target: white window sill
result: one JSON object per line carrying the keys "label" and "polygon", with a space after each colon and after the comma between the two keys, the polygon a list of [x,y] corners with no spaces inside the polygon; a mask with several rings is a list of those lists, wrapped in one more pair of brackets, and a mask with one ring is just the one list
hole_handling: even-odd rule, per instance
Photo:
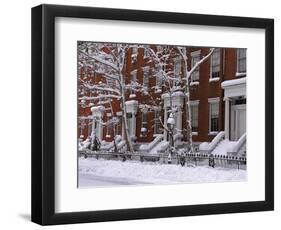
{"label": "white window sill", "polygon": [[211,78],[210,77],[209,82],[217,82],[221,79],[218,77],[214,77],[216,78]]}
{"label": "white window sill", "polygon": [[198,132],[192,132],[193,137],[194,136],[197,136],[198,134]]}
{"label": "white window sill", "polygon": [[246,72],[236,72],[236,76],[235,74],[236,77],[241,77],[246,76]]}
{"label": "white window sill", "polygon": [[216,135],[220,132],[216,131],[212,131],[214,132],[209,132],[208,135]]}
{"label": "white window sill", "polygon": [[190,82],[190,86],[192,86],[199,85],[199,81],[192,81],[194,82]]}

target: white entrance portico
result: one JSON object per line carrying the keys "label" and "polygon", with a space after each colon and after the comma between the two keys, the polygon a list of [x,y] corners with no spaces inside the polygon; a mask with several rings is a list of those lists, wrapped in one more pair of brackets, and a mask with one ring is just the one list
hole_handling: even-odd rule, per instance
{"label": "white entrance portico", "polygon": [[230,140],[237,141],[242,135],[246,133],[246,77],[242,78],[221,82],[223,83],[221,85],[224,90],[225,112],[225,139]]}

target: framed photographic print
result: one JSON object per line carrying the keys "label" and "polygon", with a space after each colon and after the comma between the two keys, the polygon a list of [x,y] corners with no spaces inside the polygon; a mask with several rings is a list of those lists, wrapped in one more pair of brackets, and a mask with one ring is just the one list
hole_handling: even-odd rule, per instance
{"label": "framed photographic print", "polygon": [[71,6],[42,5],[32,8],[32,221],[42,225],[170,217],[274,210],[274,22],[270,19],[175,13]]}

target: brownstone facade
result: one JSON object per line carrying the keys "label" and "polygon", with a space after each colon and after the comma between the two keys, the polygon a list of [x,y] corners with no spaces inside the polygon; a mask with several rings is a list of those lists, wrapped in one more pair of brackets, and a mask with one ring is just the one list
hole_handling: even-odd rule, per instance
{"label": "brownstone facade", "polygon": [[[193,137],[193,141],[198,143],[212,140],[218,132],[224,130],[224,92],[221,86],[221,82],[242,77],[237,75],[237,49],[233,48],[217,48],[212,56],[199,66],[195,81],[191,76],[191,83],[189,87],[190,93],[190,101],[198,106],[197,115],[197,127],[194,127]],[[130,48],[127,53],[123,73],[125,77],[125,82],[128,86],[133,80],[147,88],[149,94],[139,91],[135,91],[129,88],[126,89],[126,101],[137,101],[138,107],[135,116],[135,141],[141,143],[152,142],[156,134],[162,134],[164,131],[156,117],[160,115],[164,124],[164,112],[162,95],[166,92],[166,82],[157,89],[157,77],[155,77],[155,70],[158,66],[145,55],[145,48],[139,47],[134,49]],[[90,135],[93,127],[92,120],[92,113],[91,108],[98,105],[104,105],[104,110],[101,118],[104,123],[114,116],[121,117],[120,100],[113,98],[110,104],[101,102],[98,96],[102,91],[102,89],[97,91],[84,88],[82,82],[87,82],[97,86],[106,81],[102,74],[95,72],[95,70],[82,67],[78,69],[78,137],[85,139]],[[184,66],[183,61],[175,47],[171,46],[166,49],[169,50],[169,58],[166,60],[165,71],[170,72],[175,75],[175,60],[179,60],[178,68],[180,68],[178,75],[179,79],[183,79]],[[199,57],[201,59],[210,52],[210,48],[192,47],[186,47],[188,70],[193,66],[192,60]],[[122,135],[122,118],[116,128],[103,126],[102,131],[102,140],[109,142],[117,135]],[[212,101],[218,104],[218,116],[215,111],[213,117],[210,114]],[[182,127],[186,127],[186,113],[182,107]],[[160,108],[159,111],[152,108],[144,109],[140,106],[145,104],[154,106]],[[216,62],[216,72],[212,72],[212,61]],[[150,48],[154,50],[161,49],[161,47],[151,45]],[[183,132],[183,140],[186,141],[187,136],[187,132]],[[216,60],[212,58],[216,51]],[[141,132],[145,125],[146,132]],[[109,52],[110,48],[104,51]],[[178,85],[182,85],[181,80]],[[212,109],[217,109],[215,105]],[[131,73],[135,71],[135,75]]]}

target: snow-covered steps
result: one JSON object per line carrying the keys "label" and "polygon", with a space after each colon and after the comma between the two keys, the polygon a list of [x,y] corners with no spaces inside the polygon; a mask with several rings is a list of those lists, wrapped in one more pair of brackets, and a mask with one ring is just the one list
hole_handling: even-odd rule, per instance
{"label": "snow-covered steps", "polygon": [[117,145],[117,150],[120,150],[126,146],[126,144],[125,140],[120,141]]}
{"label": "snow-covered steps", "polygon": [[154,148],[163,140],[164,136],[165,135],[159,134],[161,135],[156,136],[153,141],[148,144],[142,144],[139,148],[140,151],[147,152],[147,153],[152,152],[150,151]]}
{"label": "snow-covered steps", "polygon": [[152,149],[150,150],[149,154],[159,154],[160,152],[164,152],[168,149],[169,145],[169,142],[167,141],[162,141]]}
{"label": "snow-covered steps", "polygon": [[211,154],[216,155],[228,155],[226,154],[230,151],[228,150],[231,149],[238,143],[236,141],[222,140],[211,153]]}
{"label": "snow-covered steps", "polygon": [[[107,151],[114,149],[114,141],[110,142],[102,142],[101,148],[99,149]],[[115,138],[115,143],[118,144],[122,139],[123,138],[119,135],[118,134]]]}
{"label": "snow-covered steps", "polygon": [[228,155],[236,155],[245,156],[246,154],[246,133],[244,134],[240,137],[238,141],[236,141],[236,144],[229,148],[228,149]]}
{"label": "snow-covered steps", "polygon": [[200,145],[200,149],[201,153],[206,153],[215,155],[219,155],[226,156],[226,155],[231,156],[245,156],[246,154],[246,134],[245,132],[237,141],[233,141],[227,140],[217,136],[214,138],[212,142],[208,143],[207,144],[203,143]]}
{"label": "snow-covered steps", "polygon": [[236,155],[244,156],[246,153],[246,133],[244,134],[236,141],[225,140],[224,137],[225,137],[225,133],[223,131],[218,133],[216,137],[209,143],[208,142],[204,142],[199,145],[199,149],[201,153],[204,153],[216,155],[229,155],[238,156]]}
{"label": "snow-covered steps", "polygon": [[221,132],[219,132],[216,136],[210,143],[206,142],[204,142],[199,145],[199,151],[202,153],[211,153],[216,147],[224,138],[225,134],[222,130]]}

